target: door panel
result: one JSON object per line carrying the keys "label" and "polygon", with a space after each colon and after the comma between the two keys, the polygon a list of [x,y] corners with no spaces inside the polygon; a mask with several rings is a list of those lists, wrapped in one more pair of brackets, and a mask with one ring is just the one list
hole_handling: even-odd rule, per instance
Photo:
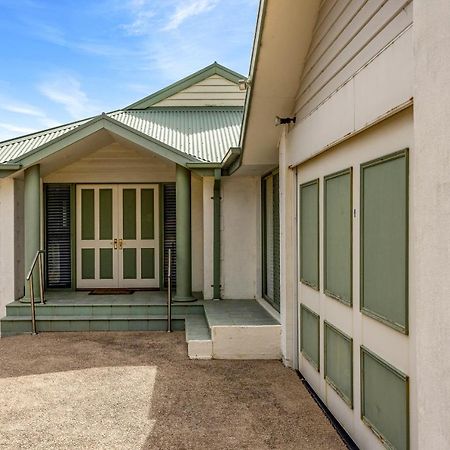
{"label": "door panel", "polygon": [[159,194],[157,185],[120,185],[119,190],[119,215],[122,219],[120,225],[119,234],[122,238],[119,238],[119,285],[125,287],[159,287],[159,212]]}
{"label": "door panel", "polygon": [[77,191],[77,288],[107,287],[117,287],[117,279],[118,261],[114,254],[114,238],[117,234],[117,224],[115,218],[117,211],[116,205],[117,191],[116,186],[106,185],[79,185]]}
{"label": "door panel", "polygon": [[159,197],[158,185],[79,185],[77,189],[77,288],[111,287],[150,288],[159,287]]}

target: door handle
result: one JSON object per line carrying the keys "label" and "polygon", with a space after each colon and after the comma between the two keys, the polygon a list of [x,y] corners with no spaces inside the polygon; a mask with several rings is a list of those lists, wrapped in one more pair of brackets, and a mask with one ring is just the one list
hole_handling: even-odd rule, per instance
{"label": "door handle", "polygon": [[113,242],[114,249],[117,250],[117,241],[118,241],[116,237]]}
{"label": "door handle", "polygon": [[123,241],[124,240],[120,239],[118,241],[118,248],[121,249],[123,248]]}

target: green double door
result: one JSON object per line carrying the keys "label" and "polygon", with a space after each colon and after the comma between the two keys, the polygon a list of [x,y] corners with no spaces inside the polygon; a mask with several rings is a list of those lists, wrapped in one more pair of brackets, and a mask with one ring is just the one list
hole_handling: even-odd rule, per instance
{"label": "green double door", "polygon": [[114,287],[137,288],[159,288],[159,198],[158,185],[144,184],[136,184],[124,185],[77,185],[76,239],[77,249],[77,288],[103,288]]}

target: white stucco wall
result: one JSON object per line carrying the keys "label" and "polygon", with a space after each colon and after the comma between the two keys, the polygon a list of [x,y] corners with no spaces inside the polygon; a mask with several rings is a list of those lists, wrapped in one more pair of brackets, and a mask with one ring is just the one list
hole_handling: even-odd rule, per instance
{"label": "white stucco wall", "polygon": [[21,193],[21,186],[22,182],[9,178],[0,180],[0,317],[5,316],[5,305],[22,296],[24,283],[23,278],[24,271],[22,267],[18,268],[19,265],[23,265],[23,221],[19,219],[23,217]]}
{"label": "white stucco wall", "polygon": [[222,298],[241,299],[257,298],[257,283],[258,277],[257,262],[259,258],[259,253],[260,177],[244,177],[235,176],[222,178],[221,228],[222,256]]}
{"label": "white stucco wall", "polygon": [[450,448],[450,429],[448,412],[450,408],[450,279],[449,275],[450,265],[450,103],[450,8],[448,0],[414,0],[414,49],[415,53],[414,126],[415,151],[411,156],[411,208],[412,214],[410,292],[411,300],[415,306],[415,313],[411,320],[411,327],[414,331],[414,344],[413,365],[416,381],[412,389],[417,397],[416,424],[411,428],[416,448],[439,449]]}

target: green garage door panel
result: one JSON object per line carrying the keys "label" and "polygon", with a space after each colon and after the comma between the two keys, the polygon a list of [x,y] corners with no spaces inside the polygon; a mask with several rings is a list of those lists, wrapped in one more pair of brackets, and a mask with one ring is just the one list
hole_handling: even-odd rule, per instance
{"label": "green garage door panel", "polygon": [[328,323],[326,321],[324,325],[325,353],[325,378],[328,382],[351,408],[353,407],[353,378],[352,374],[353,362],[352,339]]}
{"label": "green garage door panel", "polygon": [[324,201],[325,205],[324,210],[324,252],[325,258],[324,275],[325,293],[351,306],[352,300],[352,193],[352,178],[351,169],[325,178],[324,191]]}
{"label": "green garage door panel", "polygon": [[301,305],[301,351],[305,358],[309,360],[314,367],[319,371],[320,365],[320,344],[319,346],[320,334],[319,328],[320,326],[320,317],[304,305]]}
{"label": "green garage door panel", "polygon": [[407,331],[407,256],[408,234],[408,198],[407,153],[403,152],[362,166],[361,181],[362,210],[361,233],[361,310],[383,321],[401,331]]}
{"label": "green garage door panel", "polygon": [[315,180],[300,186],[300,278],[302,282],[317,289],[319,288],[319,180]]}
{"label": "green garage door panel", "polygon": [[376,434],[390,446],[400,450],[409,448],[409,422],[408,377],[388,364],[362,346],[361,351],[361,408],[363,421],[373,429]]}
{"label": "green garage door panel", "polygon": [[141,239],[154,239],[154,189],[142,189],[141,192]]}

